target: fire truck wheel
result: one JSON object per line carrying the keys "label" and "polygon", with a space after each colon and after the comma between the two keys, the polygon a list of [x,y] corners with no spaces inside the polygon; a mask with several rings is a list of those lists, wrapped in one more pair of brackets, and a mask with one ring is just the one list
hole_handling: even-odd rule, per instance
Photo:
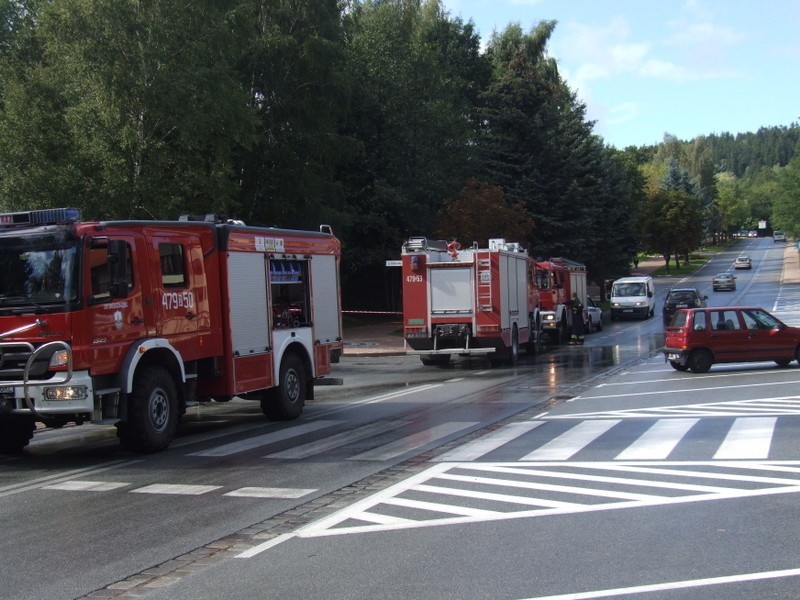
{"label": "fire truck wheel", "polygon": [[542,349],[542,339],[543,333],[541,329],[541,324],[537,316],[537,319],[531,323],[531,336],[526,347],[526,351],[530,354],[539,354]]}
{"label": "fire truck wheel", "polygon": [[451,356],[450,354],[432,354],[430,355],[421,355],[420,359],[423,365],[428,366],[438,366],[443,367],[448,366],[450,362]]}
{"label": "fire truck wheel", "polygon": [[174,436],[178,419],[178,404],[175,383],[167,370],[158,366],[149,366],[136,376],[128,402],[128,420],[118,424],[118,436],[123,446],[134,452],[147,453],[159,451],[167,447]]}
{"label": "fire truck wheel", "polygon": [[32,438],[35,428],[35,424],[34,420],[27,418],[21,418],[13,416],[0,417],[0,453],[5,454],[19,454]]}
{"label": "fire truck wheel", "polygon": [[298,418],[303,410],[306,397],[307,373],[302,361],[296,354],[290,353],[283,358],[280,369],[278,386],[265,392],[261,400],[262,411],[268,419],[277,420],[290,420]]}

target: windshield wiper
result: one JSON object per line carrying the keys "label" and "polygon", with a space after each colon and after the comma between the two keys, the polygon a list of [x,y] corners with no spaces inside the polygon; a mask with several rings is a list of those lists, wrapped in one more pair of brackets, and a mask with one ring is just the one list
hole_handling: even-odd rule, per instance
{"label": "windshield wiper", "polygon": [[12,296],[0,295],[0,307],[6,302],[10,303],[30,305],[41,311],[47,310],[40,304],[34,301],[30,298],[26,296]]}

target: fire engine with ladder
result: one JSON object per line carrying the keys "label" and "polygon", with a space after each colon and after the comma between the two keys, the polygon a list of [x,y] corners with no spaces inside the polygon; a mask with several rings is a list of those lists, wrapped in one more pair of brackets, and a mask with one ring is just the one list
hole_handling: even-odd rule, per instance
{"label": "fire engine with ladder", "polygon": [[478,248],[477,244],[463,250],[455,241],[431,240],[424,237],[412,237],[403,245],[401,253],[404,337],[408,353],[418,355],[425,365],[447,365],[453,355],[486,355],[493,364],[516,363],[521,345],[526,345],[529,351],[534,351],[541,338],[539,331],[539,293],[534,281],[534,262],[520,245],[499,238],[489,240],[488,248]]}
{"label": "fire engine with ladder", "polygon": [[235,397],[257,400],[268,419],[294,419],[342,353],[339,270],[340,244],[326,225],[314,232],[252,227],[213,215],[169,221],[126,221],[82,222],[79,209],[67,208],[0,214],[0,452],[18,452],[30,442],[38,422],[55,427],[71,422],[115,424],[122,445],[135,452],[153,452],[167,448],[187,407],[199,401],[226,402]]}

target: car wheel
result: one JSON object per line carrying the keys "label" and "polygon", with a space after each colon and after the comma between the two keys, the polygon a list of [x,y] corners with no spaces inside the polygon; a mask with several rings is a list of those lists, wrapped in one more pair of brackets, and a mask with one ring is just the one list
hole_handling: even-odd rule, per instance
{"label": "car wheel", "polygon": [[678,371],[684,372],[688,370],[688,366],[684,364],[679,363],[676,361],[669,361],[670,364],[672,368]]}
{"label": "car wheel", "polygon": [[791,361],[788,359],[781,359],[779,360],[775,360],[775,362],[778,366],[779,367],[783,368],[788,367]]}
{"label": "car wheel", "polygon": [[603,330],[603,321],[602,316],[601,316],[598,321],[597,326],[596,324],[596,329],[598,332]]}
{"label": "car wheel", "polygon": [[713,363],[713,357],[709,351],[704,349],[699,349],[692,352],[687,363],[689,369],[695,373],[704,373],[708,372]]}

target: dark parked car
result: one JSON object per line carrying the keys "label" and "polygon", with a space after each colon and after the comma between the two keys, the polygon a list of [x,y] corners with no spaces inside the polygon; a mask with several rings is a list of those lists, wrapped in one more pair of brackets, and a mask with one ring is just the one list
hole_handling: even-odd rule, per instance
{"label": "dark parked car", "polygon": [[788,326],[762,308],[754,307],[717,307],[697,309],[681,309],[676,312],[671,324],[666,330],[663,353],[673,368],[680,371],[690,370],[696,373],[705,373],[714,363],[772,361],[782,367],[788,366],[792,360],[800,361],[800,328]]}
{"label": "dark parked car", "polygon": [[736,290],[736,276],[729,272],[723,272],[715,275],[712,279],[712,283],[713,291],[726,290]]}
{"label": "dark parked car", "polygon": [[674,313],[679,309],[684,308],[694,308],[705,307],[708,297],[704,295],[696,288],[673,288],[668,293],[664,301],[662,312],[664,325],[668,325],[670,322]]}

